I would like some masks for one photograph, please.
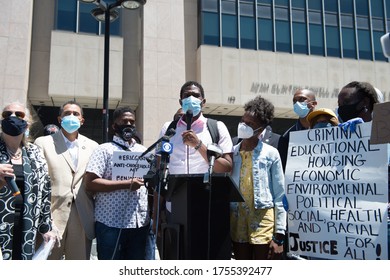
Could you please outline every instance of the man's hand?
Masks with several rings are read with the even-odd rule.
[[[355,118],[354,118],[342,123],[341,123],[337,125],[343,129],[343,131],[347,131],[349,128],[351,132],[355,132],[356,130],[356,125],[365,122],[359,117]]]
[[[133,178],[129,180],[130,182],[130,189],[131,191],[135,191],[139,189],[140,187],[144,185],[144,179],[138,178]]]

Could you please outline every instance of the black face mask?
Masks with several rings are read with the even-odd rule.
[[[338,108],[338,114],[343,122],[345,122],[351,119],[358,117],[364,108],[363,106],[360,110],[356,110],[357,105],[362,101],[358,101],[358,102],[353,104],[340,106]]]
[[[24,133],[26,130],[28,125],[26,121],[22,119],[15,116],[10,116],[10,117],[3,119],[1,124],[2,128],[2,131],[6,134],[12,136],[17,136]]]
[[[136,132],[136,130],[135,126],[131,125],[115,125],[115,133],[119,135],[124,141],[128,141],[133,138]]]

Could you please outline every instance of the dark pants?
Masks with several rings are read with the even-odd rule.
[[[101,260],[141,260],[145,259],[145,251],[146,241],[149,231],[149,225],[139,228],[122,229],[109,227],[100,222],[96,222],[95,225],[98,259]]]

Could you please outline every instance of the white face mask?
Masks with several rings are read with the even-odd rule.
[[[253,136],[255,132],[259,130],[261,127],[257,128],[259,129],[254,130],[249,126],[242,122],[241,121],[238,125],[237,134],[238,138],[243,139],[247,139]]]

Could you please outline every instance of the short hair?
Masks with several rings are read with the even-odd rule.
[[[273,120],[274,116],[274,106],[271,102],[266,99],[265,99],[260,96],[258,96],[248,102],[244,105],[244,109],[245,111],[253,113],[254,115],[264,126],[265,127],[271,124]]]
[[[124,106],[116,108],[114,112],[113,113],[113,122],[114,122],[124,114],[124,113],[129,112],[135,116],[135,112],[134,111],[131,107],[127,106]]]
[[[370,102],[370,111],[373,111],[373,108],[375,103],[379,103],[378,96],[375,89],[370,83],[366,82],[364,82],[352,81],[343,87],[342,90],[348,88],[353,88],[355,89],[353,93],[353,95],[355,95],[361,100],[365,97],[369,98]]]
[[[185,82],[181,88],[180,93],[180,99],[182,98],[185,88],[186,88],[193,85],[194,86],[198,87],[200,89],[201,95],[204,100],[205,97],[204,90],[201,84],[195,81],[187,81],[186,84]]]
[[[13,101],[3,107],[3,111],[9,106],[13,104],[19,105],[20,106],[24,108],[25,113],[25,117],[24,119],[27,123],[30,129],[33,123],[33,118],[31,114],[31,112],[27,105],[19,101]],[[25,147],[28,143],[29,144],[30,137],[25,134],[23,136],[22,142]]]
[[[77,102],[73,100],[69,100],[71,101],[68,101],[61,106],[59,110],[59,116],[61,116],[64,110],[64,107],[67,105],[75,105],[79,107],[80,109],[81,114],[83,117],[84,113],[83,115],[83,109],[81,105]]]

